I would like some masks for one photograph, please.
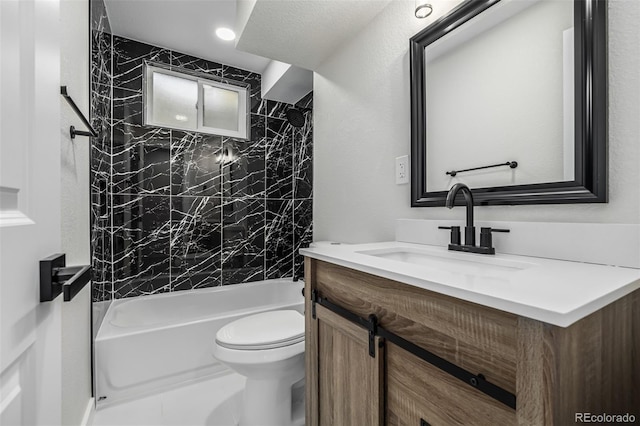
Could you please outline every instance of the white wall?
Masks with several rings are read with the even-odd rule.
[[[69,134],[69,125],[85,130],[83,124],[64,99],[60,96],[61,108],[61,210],[62,250],[66,255],[67,265],[85,265],[90,263],[89,206],[89,152],[90,142],[87,137],[79,136],[72,140]],[[91,317],[91,287],[89,283],[72,301],[63,303],[62,316],[62,424],[67,425],[80,425],[91,398]],[[69,93],[87,118],[89,110],[89,19],[88,0],[61,0],[61,85],[66,85]]]
[[[362,31],[333,54],[315,71],[314,84],[314,240],[330,240],[353,242],[392,240],[394,236],[394,219],[401,218],[441,219],[462,219],[465,213],[460,207],[451,211],[444,208],[410,208],[410,186],[394,184],[394,158],[410,152],[409,38],[429,23],[413,16],[414,1],[401,0],[393,2]],[[596,204],[476,207],[476,217],[481,220],[560,222],[640,223],[640,89],[640,30],[636,24],[640,19],[640,2],[633,0],[609,0],[609,204]],[[443,12],[444,4],[438,1],[434,14]]]
[[[273,100],[290,104],[295,104],[313,90],[313,73],[308,70],[275,60],[272,60],[262,73],[261,88],[261,95],[263,99]]]
[[[427,153],[426,179],[428,191],[445,191],[459,181],[474,188],[562,181],[565,175],[563,168],[563,124],[567,122],[572,130],[574,126],[572,109],[568,120],[563,117],[563,88],[574,85],[573,74],[567,81],[563,81],[563,59],[567,54],[573,62],[573,44],[567,52],[563,51],[563,31],[573,27],[573,2],[540,1],[533,4],[526,2],[500,2],[478,17],[483,19],[463,31],[463,27],[453,32],[453,37],[443,37],[426,49],[426,69]],[[517,160],[518,168],[502,167],[463,174],[453,177],[446,175],[447,171],[500,163]],[[504,21],[496,23],[497,15],[512,15]],[[569,154],[573,165],[574,157],[572,148]],[[468,39],[460,44],[458,37]]]

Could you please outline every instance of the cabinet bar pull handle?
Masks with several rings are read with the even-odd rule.
[[[319,295],[317,290],[312,290],[312,307],[317,303],[347,320],[356,324],[369,331],[369,352],[372,356],[371,342],[372,336],[379,336],[389,341],[397,346],[450,375],[466,383],[496,400],[514,409],[516,408],[516,396],[508,391],[486,380],[484,375],[480,374],[476,375],[403,338],[379,325],[376,315],[372,314],[366,319],[338,305]]]

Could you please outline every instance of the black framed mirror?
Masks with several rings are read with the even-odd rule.
[[[607,0],[575,0],[571,2],[552,0],[468,0],[410,39],[412,132],[411,151],[411,207],[444,206],[447,190],[455,183],[464,182],[471,188],[477,205],[559,204],[568,203],[607,203]],[[544,28],[551,20],[558,30]],[[502,40],[510,42],[512,46],[497,45]],[[565,11],[554,11],[551,7],[564,7]],[[532,33],[524,36],[525,28],[531,28]],[[493,68],[484,69],[486,64],[494,64]],[[491,82],[502,85],[496,89]],[[542,69],[548,63],[550,71]]]

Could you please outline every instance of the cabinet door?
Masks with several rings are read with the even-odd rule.
[[[387,341],[386,347],[387,417],[387,426],[425,426],[476,425],[480,426],[493,425],[516,425],[515,410],[510,408],[406,351]]]
[[[308,368],[313,371],[307,378],[311,393],[318,397],[310,399],[307,414],[307,425],[382,425],[384,421],[383,411],[384,407],[382,382],[383,376],[384,354],[378,336],[375,340],[375,358],[369,355],[368,331],[317,304],[316,309],[316,319],[311,322],[310,338],[313,342],[307,347]],[[309,382],[315,376],[316,380]]]

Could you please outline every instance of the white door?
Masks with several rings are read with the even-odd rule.
[[[60,81],[59,0],[0,0],[0,425],[60,424],[61,296],[52,302],[39,303],[39,260],[60,251]]]

